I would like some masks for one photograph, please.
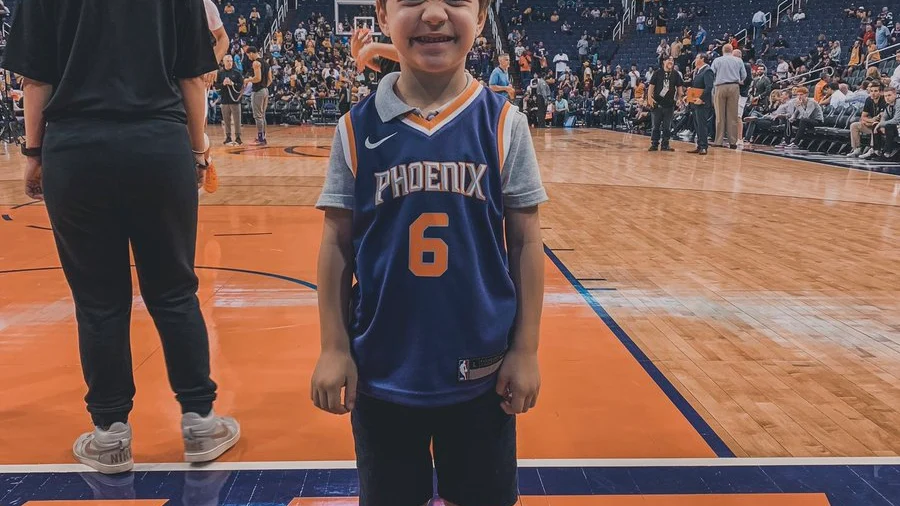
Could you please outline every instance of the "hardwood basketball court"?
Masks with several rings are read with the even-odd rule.
[[[713,148],[706,158],[688,154],[689,144],[675,143],[676,153],[647,153],[648,138],[600,130],[534,130],[533,137],[551,201],[542,208],[547,278],[541,354],[544,382],[538,408],[519,419],[522,505],[799,504],[900,505],[900,177],[755,153]],[[24,159],[16,152],[0,158],[0,382],[4,387],[0,410],[0,505],[37,504],[41,501],[105,499],[97,490],[131,490],[121,499],[148,500],[145,504],[202,504],[185,496],[214,489],[222,504],[346,504],[355,491],[349,421],[314,410],[308,398],[309,380],[318,349],[315,264],[323,215],[312,207],[322,186],[333,131],[331,127],[271,127],[268,147],[216,147],[213,154],[220,176],[219,192],[201,197],[197,263],[202,307],[210,328],[214,377],[221,384],[217,410],[236,415],[243,424],[244,439],[221,463],[191,474],[180,462],[179,413],[166,381],[158,337],[137,293],[132,336],[136,383],[135,457],[141,477],[103,480],[71,462],[70,444],[87,427],[71,297],[61,273],[44,207],[25,198],[20,177]]]

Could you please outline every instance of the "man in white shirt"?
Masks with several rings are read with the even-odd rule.
[[[568,69],[569,58],[566,53],[561,52],[554,56],[553,61],[556,65],[556,71],[557,77]]]
[[[840,107],[846,104],[847,99],[849,91],[848,85],[844,83],[840,83],[837,90],[834,90],[831,96],[829,104],[834,108]]]

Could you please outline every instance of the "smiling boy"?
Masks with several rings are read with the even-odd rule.
[[[432,463],[437,469],[439,496],[456,506],[511,506],[517,501],[515,416],[535,406],[540,386],[537,352],[542,300],[544,263],[538,207],[546,198],[525,116],[502,97],[488,91],[464,70],[467,53],[484,24],[490,0],[377,0],[376,9],[381,30],[393,40],[402,71],[385,76],[373,97],[366,98],[340,120],[334,139],[325,185],[317,206],[326,212],[318,269],[322,351],[312,379],[311,396],[317,407],[336,414],[352,413],[362,506],[420,506],[432,499]]]

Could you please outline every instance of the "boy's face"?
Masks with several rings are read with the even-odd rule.
[[[476,36],[483,28],[487,14],[480,12],[478,0],[385,0],[376,2],[376,11],[382,31],[390,37],[399,54],[402,68],[406,67],[431,73],[441,73],[464,67],[466,55],[472,46]]]

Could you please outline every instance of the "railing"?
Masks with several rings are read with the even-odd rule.
[[[775,12],[775,21],[776,25],[780,24],[780,21],[782,17],[781,14],[786,11],[791,10],[793,7],[794,0],[782,0],[778,5]]]
[[[900,43],[895,43],[897,44],[890,45],[876,51],[879,53],[879,58],[872,61],[871,59],[872,53],[867,54],[865,62],[865,68],[868,68],[870,66],[875,65],[881,62],[889,59],[895,57],[895,55],[900,49],[891,53],[889,56],[882,56],[883,52],[890,49],[895,48],[900,48]]]
[[[491,25],[492,34],[494,38],[494,46],[498,55],[503,53],[502,38],[496,18],[493,9],[488,9],[488,19]],[[499,9],[499,5],[497,8]]]
[[[613,30],[613,40],[622,40],[624,37],[624,32],[627,27],[630,26],[632,20],[635,16],[636,6],[636,0],[622,0],[622,4],[623,10],[621,20],[617,22]]]
[[[776,85],[787,82],[791,82],[797,79],[808,75],[826,73],[830,77],[834,76],[835,70],[833,67],[829,66],[819,69],[814,69],[805,73],[775,81],[772,85]],[[819,77],[798,83],[791,83],[795,86],[804,86],[818,81]]]
[[[745,28],[735,33],[733,37],[737,40],[740,47],[745,47],[747,40],[749,31]]]
[[[288,0],[277,0],[276,5],[276,11],[275,18],[265,39],[262,47],[264,52],[267,52],[270,45],[275,36],[275,32],[279,30],[283,21],[285,20],[288,8]]]

